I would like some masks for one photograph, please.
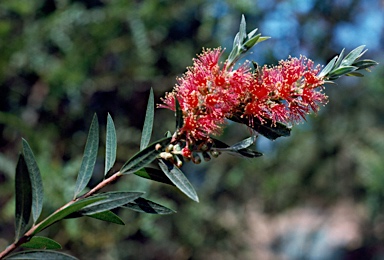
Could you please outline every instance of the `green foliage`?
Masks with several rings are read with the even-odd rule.
[[[164,173],[163,171],[155,168],[154,168],[145,167],[135,172],[134,173],[134,174],[144,178],[148,179],[162,183],[168,184],[170,185],[174,185],[168,178]]]
[[[74,257],[67,254],[55,251],[44,250],[42,251],[36,250],[26,251],[13,254],[8,257],[4,258],[7,259],[14,259],[12,260],[21,259],[32,259],[30,260],[37,259],[35,260],[42,259],[63,260],[74,260],[78,259]]]
[[[344,75],[351,76],[358,76],[360,77],[364,75],[355,72],[356,70],[367,69],[372,66],[379,64],[375,61],[371,60],[359,60],[364,54],[368,50],[364,50],[365,45],[361,45],[353,50],[347,55],[343,58],[344,52],[344,48],[339,55],[334,57],[324,68],[319,74],[318,77],[323,77],[328,80],[332,81],[337,79]]]
[[[198,202],[199,200],[195,190],[192,185],[188,180],[180,169],[173,164],[170,163],[162,159],[159,160],[159,165],[161,169],[165,174],[177,188],[190,198],[195,201]]]
[[[239,116],[235,115],[229,118],[229,119],[235,122],[243,124],[248,125],[258,133],[262,135],[271,140],[274,140],[280,137],[286,137],[290,136],[291,129],[287,126],[283,124],[278,122],[274,124],[272,122],[270,119],[262,119],[266,122],[261,122],[259,118],[255,117],[250,118],[246,118]]]
[[[85,188],[93,174],[94,164],[95,166],[98,151],[99,139],[99,129],[97,117],[98,116],[94,115],[89,132],[87,140],[85,147],[82,163],[79,172],[76,182],[74,192],[74,198],[76,198],[79,193]]]
[[[243,14],[240,24],[239,32],[236,35],[233,43],[233,47],[231,53],[229,54],[228,61],[228,67],[229,67],[233,66],[236,62],[237,60],[241,58],[241,55],[245,53],[255,45],[270,38],[271,37],[261,37],[260,33],[256,35],[254,34],[256,33],[258,29],[254,29],[254,30],[247,34],[246,31],[246,23],[244,15]]]
[[[35,249],[48,249],[53,250],[60,249],[62,248],[60,244],[53,240],[49,238],[45,237],[38,236],[34,236],[26,243],[22,244],[22,247],[26,248]]]
[[[161,205],[152,201],[151,201],[141,197],[136,199],[132,202],[130,202],[125,205],[123,205],[124,208],[128,208],[132,210],[144,213],[157,214],[164,215],[176,213],[175,211]]]
[[[108,114],[107,118],[106,135],[106,148],[105,161],[105,165],[104,176],[107,175],[108,171],[112,168],[116,160],[117,140],[116,135],[116,131],[113,120],[109,113]]]
[[[150,141],[152,133],[154,117],[154,104],[153,89],[151,88],[147,106],[146,114],[142,132],[141,140],[140,145],[140,150],[142,150],[147,147]]]
[[[28,143],[25,139],[22,139],[23,147],[23,152],[26,164],[28,169],[31,186],[32,208],[33,225],[34,223],[35,225],[41,213],[43,205],[43,198],[44,196],[42,179],[40,173],[40,171],[37,164],[33,153]]]
[[[20,155],[16,168],[15,183],[15,226],[16,240],[20,238],[24,233],[26,231],[30,216],[31,212],[32,202],[32,190],[31,183],[27,166],[23,155]]]
[[[125,225],[121,218],[114,213],[110,211],[106,211],[102,212],[96,213],[90,215],[86,215],[86,216],[100,220],[116,224],[121,225]],[[77,215],[81,216],[83,215],[79,214]]]
[[[114,192],[109,192],[97,194],[90,197],[94,199],[101,198],[97,202],[93,203],[82,208],[76,211],[78,213],[82,215],[91,215],[102,212],[117,208],[130,202],[140,197],[145,193],[139,192],[121,192],[118,191]]]
[[[256,136],[254,135],[239,142],[231,146],[228,145],[216,139],[213,139],[214,148],[213,146],[212,150],[215,151],[219,151],[219,152],[223,151],[232,154],[245,157],[246,158],[254,158],[262,156],[262,153],[255,151],[252,150],[248,148],[254,144],[256,140]]]
[[[88,198],[80,200],[79,200],[63,208],[56,212],[55,212],[41,222],[34,230],[33,235],[34,235],[45,229],[58,221],[62,220],[63,219],[69,215],[80,210],[89,205],[90,205],[107,198],[99,196],[100,197]]]
[[[181,109],[180,104],[177,98],[175,100],[175,110],[176,126],[176,131],[181,128],[183,127],[184,123],[183,114]]]
[[[157,156],[161,153],[161,149],[157,149],[157,145],[158,146],[162,147],[162,149],[170,143],[171,139],[170,137],[166,137],[164,138],[159,140],[151,144],[146,148],[142,150],[137,153],[132,157],[121,167],[120,172],[122,174],[129,174],[138,171],[148,165],[157,158]]]

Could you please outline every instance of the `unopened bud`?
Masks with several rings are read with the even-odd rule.
[[[170,144],[166,147],[165,151],[168,152],[172,152],[174,146],[171,144]]]
[[[206,162],[211,160],[211,159],[210,155],[206,152],[204,152],[202,153],[204,160],[205,162],[206,160]]]
[[[217,158],[221,153],[219,151],[215,150],[211,150],[210,153],[212,157]]]
[[[204,152],[209,150],[209,148],[207,144],[203,144],[200,149],[200,150]]]
[[[181,148],[179,144],[175,144],[177,145],[174,145],[173,150],[177,152],[180,152],[181,150]]]
[[[160,157],[166,160],[169,160],[174,157],[173,156],[171,153],[165,152],[161,152],[160,155]]]
[[[192,158],[192,162],[196,164],[200,164],[201,163],[201,159],[199,155],[197,153],[193,153]]]
[[[179,158],[180,157],[176,155],[174,156],[176,159],[176,165],[178,168],[182,167],[183,161]]]

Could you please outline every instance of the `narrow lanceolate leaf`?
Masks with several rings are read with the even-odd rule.
[[[169,179],[174,183],[176,187],[186,195],[193,200],[197,202],[199,201],[197,194],[193,186],[192,185],[179,168],[172,164],[168,163],[168,162],[161,159],[159,161],[159,165],[162,170]]]
[[[106,193],[102,193],[92,196],[92,198],[95,198],[102,197],[103,199],[88,206],[84,207],[80,210],[76,212],[79,213],[83,215],[91,215],[109,210],[117,208],[134,200],[138,198],[144,194],[143,192],[108,192]]]
[[[378,63],[376,61],[367,59],[363,59],[365,60],[360,60],[353,63],[352,66],[355,66],[359,68],[358,70],[365,69],[369,68],[370,67],[378,65]]]
[[[177,98],[175,98],[175,103],[176,105],[175,110],[176,124],[176,128],[177,130],[183,127],[184,123],[183,114],[182,110],[180,106],[180,104]]]
[[[28,242],[21,245],[21,246],[25,248],[38,249],[60,249],[62,248],[60,244],[53,240],[49,238],[45,237],[37,236],[33,236]]]
[[[147,106],[146,114],[143,128],[142,133],[140,146],[140,150],[142,150],[147,147],[150,141],[151,136],[153,127],[154,115],[154,98],[153,89],[151,88]]]
[[[70,214],[65,217],[65,219],[76,218],[84,217],[85,216],[108,222],[117,224],[121,225],[125,225],[124,223],[117,215],[110,211],[103,211],[105,212],[101,212],[88,215],[86,214],[82,214],[78,212],[75,212]]]
[[[250,49],[252,47],[257,43],[261,35],[262,34],[259,34],[255,36],[246,41],[243,46],[244,46],[246,50]]]
[[[13,254],[5,258],[5,259],[9,259],[16,260],[16,259],[21,260],[27,260],[25,259],[32,260],[39,260],[43,259],[58,260],[74,260],[78,259],[74,257],[67,254],[55,251],[41,250],[32,250],[30,251],[25,251]]]
[[[232,146],[230,146],[226,144],[219,140],[212,138],[212,139],[214,146],[212,149],[221,152],[226,152],[232,155],[249,158],[254,158],[262,156],[263,154],[245,147],[252,141],[255,137],[250,137]]]
[[[15,184],[15,230],[16,240],[22,236],[26,230],[29,220],[31,212],[32,202],[32,191],[30,179],[27,166],[23,155],[21,153],[16,167]]]
[[[336,68],[340,66],[342,61],[343,61],[345,49],[344,47],[341,52],[338,56],[334,66]]]
[[[246,33],[246,23],[244,15],[242,15],[242,16],[239,29],[239,37],[240,43],[244,43],[243,42],[246,38],[247,34]]]
[[[334,68],[335,63],[338,58],[338,56],[335,56],[323,69],[317,76],[320,78],[327,76],[330,71]]]
[[[256,136],[254,135],[241,141],[231,146],[232,149],[238,150],[242,149],[247,148],[253,144],[254,144],[256,140]]]
[[[108,172],[113,166],[115,162],[116,158],[117,143],[116,132],[115,126],[112,118],[108,112],[107,120],[106,133],[106,148],[105,169],[104,174],[105,176]]]
[[[43,196],[44,196],[42,179],[40,173],[40,171],[37,164],[33,153],[28,143],[25,139],[22,139],[23,147],[23,152],[25,160],[28,170],[31,183],[32,199],[32,211],[33,223],[35,224],[39,217],[41,213],[43,204]]]
[[[154,168],[145,167],[134,173],[134,174],[143,178],[149,179],[150,180],[159,182],[171,185],[174,185],[168,178],[164,173],[164,172],[158,169]]]
[[[347,55],[346,56],[341,63],[341,66],[349,66],[363,55],[366,51],[363,51],[365,47],[365,45],[361,45],[353,50]]]
[[[155,214],[165,215],[166,214],[171,214],[175,213],[175,211],[156,203],[146,199],[139,197],[141,198],[136,199],[132,202],[129,203],[125,205],[123,205],[124,208],[128,208],[132,210],[144,213]]]
[[[338,78],[344,75],[352,72],[358,69],[358,67],[352,66],[343,66],[338,68],[334,70],[333,70],[328,74],[328,78],[329,80],[333,80]]]
[[[32,235],[34,235],[53,224],[60,220],[65,218],[69,215],[77,211],[78,211],[86,206],[90,205],[106,198],[102,197],[97,197],[95,198],[91,197],[89,198],[83,199],[76,202],[66,207],[59,210],[48,217],[39,225],[37,227],[35,230]]]
[[[101,212],[86,216],[91,217],[100,220],[116,224],[121,225],[125,225],[121,218],[114,213],[110,211],[103,211],[105,212]]]
[[[291,129],[285,125],[278,122],[274,124],[270,119],[264,119],[265,122],[262,123],[257,117],[253,117],[251,118],[234,115],[231,117],[227,119],[229,119],[235,122],[244,124],[250,127],[260,134],[264,136],[269,139],[274,140],[280,137],[285,137],[290,136]]]
[[[170,143],[171,139],[171,137],[167,137],[162,139],[161,139],[153,143],[143,150],[137,153],[123,165],[119,172],[122,174],[128,174],[133,173],[141,169],[149,164],[154,160],[155,160],[165,147],[166,146]]]
[[[89,132],[85,148],[82,162],[79,173],[77,179],[74,192],[74,198],[76,198],[79,193],[85,188],[91,178],[96,160],[98,150],[99,138],[99,129],[98,122],[96,114],[93,118]]]

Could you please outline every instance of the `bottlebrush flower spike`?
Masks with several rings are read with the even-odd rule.
[[[310,111],[317,112],[319,109],[319,105],[327,103],[327,96],[322,93],[321,86],[325,83],[322,78],[316,76],[320,70],[320,65],[314,67],[314,63],[303,56],[299,58],[290,58],[285,61],[280,61],[279,66],[271,67],[264,66],[259,74],[259,77],[254,80],[252,85],[244,86],[243,93],[246,93],[243,98],[242,103],[244,106],[243,116],[257,117],[263,123],[266,119],[270,119],[275,125],[277,122],[284,123],[291,123],[300,122]]]
[[[230,116],[239,105],[243,89],[253,81],[253,75],[250,70],[244,66],[242,66],[236,70],[227,69],[225,63],[220,65],[219,60],[222,54],[222,50],[219,48],[211,50],[207,49],[196,59],[194,59],[194,63],[182,77],[178,79],[178,83],[172,92],[168,93],[159,107],[175,110],[175,99],[177,99],[183,114],[184,124],[179,130],[179,135],[185,137],[188,144],[192,144],[200,140],[208,140],[209,136],[221,133],[221,130],[226,118]]]

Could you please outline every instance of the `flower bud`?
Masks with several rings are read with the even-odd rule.
[[[197,153],[193,153],[192,158],[192,162],[196,164],[200,164],[201,163],[201,159],[199,155]]]

